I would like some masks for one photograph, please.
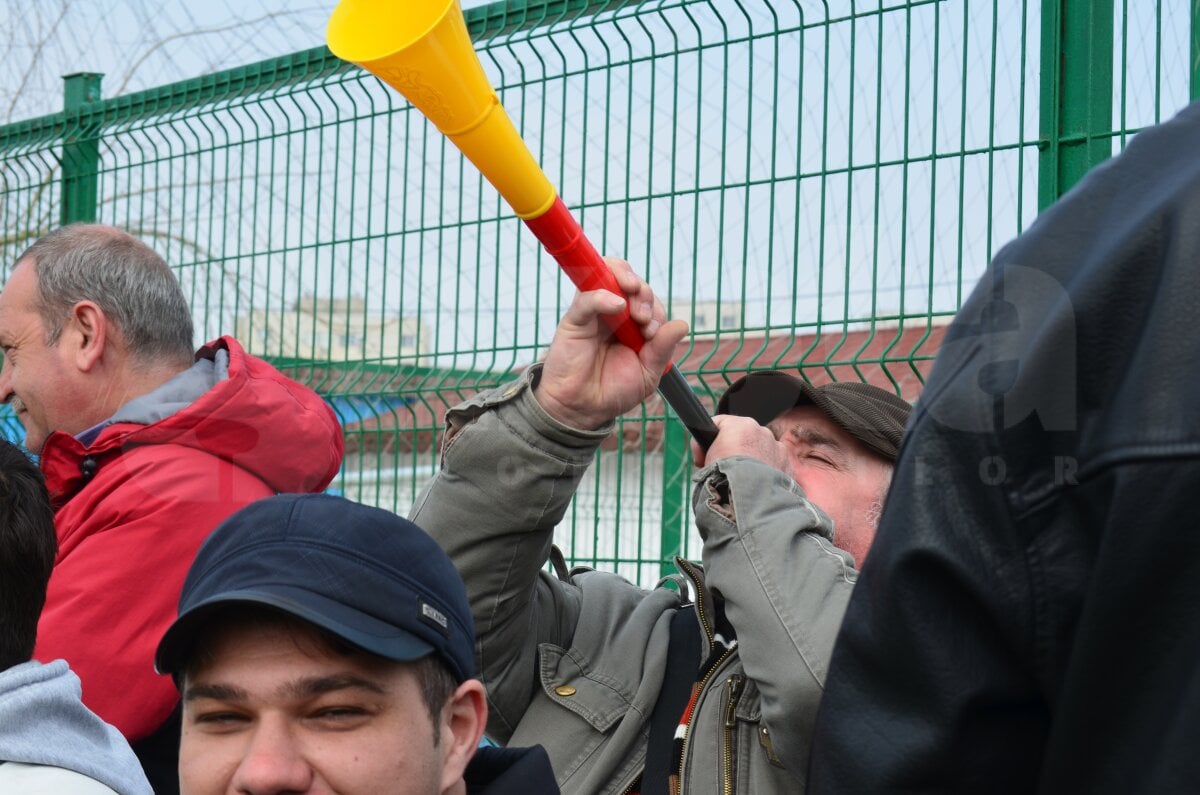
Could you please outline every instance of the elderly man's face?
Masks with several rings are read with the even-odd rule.
[[[767,426],[789,451],[792,475],[810,500],[833,520],[835,543],[853,556],[857,566],[861,567],[874,538],[883,500],[890,482],[892,465],[837,425],[815,406],[801,405],[781,414]]]
[[[338,793],[345,795],[431,795],[445,791],[447,781],[461,780],[461,767],[448,762],[454,739],[431,720],[412,666],[362,656],[342,657],[292,628],[280,627],[234,627],[216,637],[204,664],[184,679],[180,774],[181,791],[187,795],[214,795],[218,793]]]
[[[48,435],[56,429],[71,433],[82,431],[89,426],[77,427],[78,417],[75,385],[70,379],[74,372],[64,345],[46,345],[46,330],[36,305],[37,291],[36,272],[30,262],[23,262],[16,267],[0,294],[0,349],[4,353],[3,367],[0,371],[0,400],[11,403],[17,417],[26,430],[26,447],[33,452],[40,452]]]

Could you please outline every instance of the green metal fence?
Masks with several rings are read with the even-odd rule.
[[[629,258],[695,332],[676,360],[710,407],[726,383],[750,369],[797,368],[810,380],[865,379],[916,398],[945,325],[994,252],[1091,167],[1120,148],[1137,129],[1170,116],[1200,90],[1200,1],[972,0],[848,2],[837,0],[510,0],[466,12],[485,70],[533,152],[599,249]],[[511,377],[540,356],[573,290],[488,185],[401,97],[322,48],[132,95],[102,99],[100,75],[69,76],[62,113],[0,128],[0,253],[7,264],[35,237],[64,220],[94,220],[123,226],[152,243],[174,267],[192,302],[199,341],[227,332],[328,398],[345,426],[348,456],[335,488],[354,499],[404,512],[435,465],[442,416],[449,405]],[[582,487],[558,540],[571,557],[651,584],[670,555],[698,553],[688,508],[690,464],[684,431],[655,400],[622,421]]]

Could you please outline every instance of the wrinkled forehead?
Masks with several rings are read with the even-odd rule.
[[[18,261],[11,266],[4,275],[3,285],[0,289],[0,295],[32,291],[37,285],[37,273],[34,261],[27,257]]]
[[[12,322],[25,315],[37,315],[36,298],[37,283],[36,270],[24,259],[9,275],[0,291],[0,315],[6,320]]]
[[[834,448],[877,461],[892,469],[893,463],[870,448],[844,428],[833,420],[818,407],[812,404],[801,404],[781,413],[767,425],[777,439],[785,442],[800,443]]]
[[[778,414],[767,426],[773,433],[777,439],[806,437],[810,437],[828,442],[848,445],[857,442],[852,436],[837,424],[815,405],[807,404],[797,405]]]

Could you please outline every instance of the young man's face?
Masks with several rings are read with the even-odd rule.
[[[185,678],[183,685],[183,723],[179,765],[181,790],[186,795],[225,793],[338,793],[342,795],[433,795],[455,787],[466,761],[446,720],[433,725],[412,666],[359,656],[346,657],[327,650],[315,639],[288,627],[236,627],[215,636],[207,663]]]

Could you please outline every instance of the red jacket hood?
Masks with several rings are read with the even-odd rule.
[[[178,445],[199,449],[253,473],[277,492],[310,492],[323,490],[337,473],[343,459],[343,435],[332,409],[312,390],[284,376],[268,363],[246,353],[237,341],[226,335],[200,348],[196,359],[213,359],[219,349],[229,351],[228,376],[179,412],[147,426],[122,422],[107,426],[87,448],[72,436],[57,431],[46,441],[41,460],[49,490],[57,505],[71,498],[86,481],[85,471],[105,466],[104,461],[138,445]]]

